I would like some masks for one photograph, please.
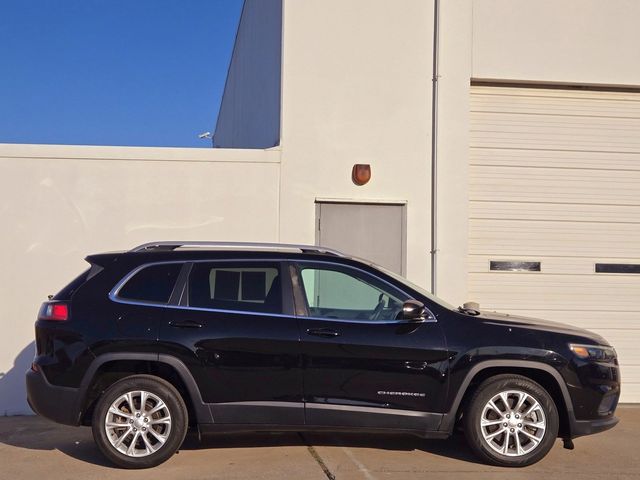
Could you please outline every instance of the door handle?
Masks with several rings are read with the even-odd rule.
[[[194,321],[186,320],[188,321],[185,321],[169,322],[169,325],[173,327],[180,328],[202,328],[203,325],[201,323]]]
[[[428,366],[428,362],[412,361],[406,361],[404,364],[406,369],[415,370],[423,370]]]
[[[318,328],[316,329],[307,329],[306,332],[309,335],[317,336],[325,338],[330,338],[339,336],[341,334],[336,331],[326,328]]]

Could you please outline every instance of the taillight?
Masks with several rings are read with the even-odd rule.
[[[40,310],[38,318],[41,320],[64,321],[68,320],[69,313],[69,309],[67,304],[63,303],[53,302],[44,302]]]

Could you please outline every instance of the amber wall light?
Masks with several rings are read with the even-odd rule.
[[[368,183],[371,177],[371,168],[369,164],[354,164],[352,170],[352,179],[353,183],[359,186],[366,185],[364,184]]]

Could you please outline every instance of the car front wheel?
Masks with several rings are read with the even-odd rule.
[[[94,439],[102,453],[112,462],[124,468],[147,468],[155,466],[167,460],[178,450],[186,435],[188,415],[184,400],[172,385],[160,378],[148,375],[133,375],[120,380],[111,385],[98,400],[93,416],[92,425]]]
[[[558,434],[559,422],[558,412],[554,401],[545,389],[537,383],[526,377],[517,375],[499,375],[485,380],[473,394],[463,416],[465,435],[472,449],[483,459],[489,463],[502,466],[520,467],[530,465],[542,459],[551,449]]]

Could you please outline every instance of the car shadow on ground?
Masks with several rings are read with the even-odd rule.
[[[199,440],[196,435],[188,436],[182,447],[183,450],[215,449],[228,448],[248,448],[270,446],[343,447],[365,448],[398,451],[422,451],[430,454],[459,460],[471,463],[481,463],[469,448],[462,433],[457,433],[445,440],[425,439],[415,436],[406,435],[386,434],[315,432],[296,433],[286,432],[261,433],[229,434],[211,434],[204,436]]]
[[[26,449],[48,451],[57,450],[71,457],[84,462],[108,467],[112,465],[102,456],[94,442],[90,428],[84,427],[75,427],[60,425],[37,416],[21,416],[0,418],[0,444]]]
[[[329,433],[263,432],[257,433],[211,434],[199,437],[196,430],[190,430],[180,451],[201,451],[210,450],[213,456],[217,450],[233,448],[254,448],[299,446],[304,447],[339,447],[380,449],[398,451],[419,451],[473,463],[479,463],[467,446],[462,435],[457,434],[446,440],[427,440],[410,436],[383,434]],[[72,427],[56,424],[40,417],[5,417],[0,420],[0,444],[10,445],[15,447],[36,450],[57,450],[68,456],[80,461],[108,468],[116,468],[103,457],[95,444],[89,427]]]

